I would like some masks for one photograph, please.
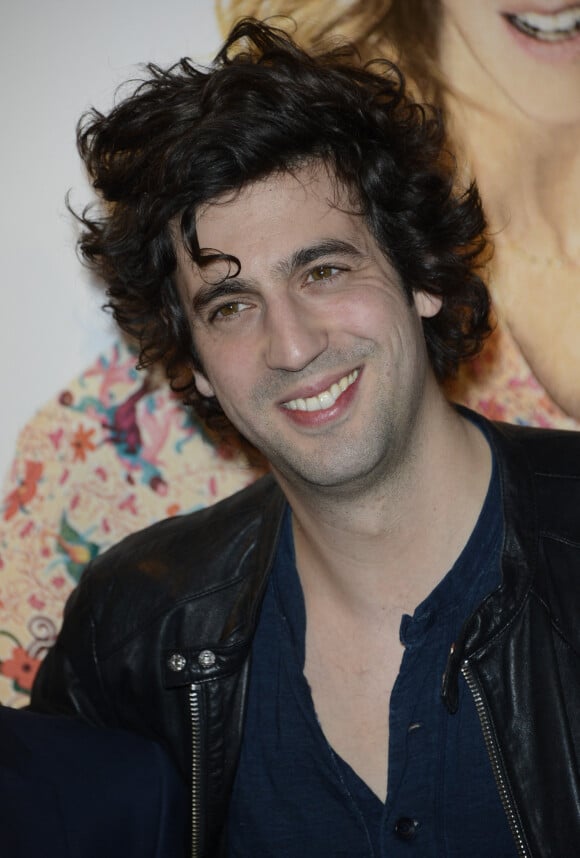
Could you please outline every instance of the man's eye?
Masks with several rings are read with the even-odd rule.
[[[336,267],[331,265],[320,265],[310,271],[308,279],[316,282],[328,279],[332,277],[341,270]]]
[[[212,313],[211,319],[216,320],[223,319],[238,315],[241,311],[249,306],[239,301],[232,301],[222,305]]]

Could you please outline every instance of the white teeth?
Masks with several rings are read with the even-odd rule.
[[[296,410],[312,412],[328,409],[333,406],[341,394],[350,386],[355,382],[359,375],[359,371],[356,370],[343,377],[337,382],[332,384],[329,389],[323,391],[315,396],[309,397],[305,399],[301,398],[294,399],[283,403],[283,407],[289,410]]]
[[[568,39],[580,31],[580,6],[553,14],[543,14],[531,12],[507,16],[509,21],[518,29],[527,35],[542,41],[558,41]]]
[[[336,400],[335,396],[332,393],[332,389],[331,389],[318,395],[317,399],[322,407],[326,409],[332,406]]]

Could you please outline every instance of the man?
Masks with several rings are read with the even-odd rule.
[[[0,706],[0,837],[3,855],[13,858],[31,858],[37,854],[48,858],[141,858],[176,858],[187,855],[187,792],[179,775],[159,745],[122,730],[99,729],[72,718],[46,715]]]
[[[564,855],[580,838],[576,759],[579,749],[575,573],[578,557],[578,438],[492,425],[447,403],[440,386],[461,360],[476,353],[488,329],[488,295],[476,269],[485,251],[484,225],[476,189],[458,193],[438,117],[407,99],[398,72],[386,63],[363,71],[344,50],[316,59],[304,55],[285,36],[260,24],[241,22],[208,72],[184,62],[166,72],[150,66],[150,79],[106,117],[95,112],[80,130],[80,150],[106,206],[98,219],[85,216],[84,255],[108,280],[111,306],[122,327],[140,339],[143,363],[163,359],[172,380],[210,421],[225,418],[268,459],[272,475],[212,509],[166,521],[129,538],[92,563],[68,606],[62,633],[39,673],[32,705],[74,711],[96,724],[119,725],[162,740],[191,784],[193,855],[318,856],[405,854],[464,856]]]

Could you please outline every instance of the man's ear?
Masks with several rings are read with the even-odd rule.
[[[440,310],[442,305],[442,298],[422,290],[414,291],[414,303],[417,311],[422,318],[430,318],[436,316]]]
[[[213,397],[215,394],[213,388],[204,374],[198,370],[193,370],[193,374],[197,390],[203,396],[207,398]]]

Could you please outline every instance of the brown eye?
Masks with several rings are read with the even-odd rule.
[[[211,314],[210,321],[218,321],[227,319],[238,316],[250,307],[247,303],[240,301],[231,301],[220,306]]]
[[[333,266],[329,265],[321,265],[311,270],[310,275],[310,279],[313,281],[319,281],[323,280],[328,279],[334,275],[339,269]]]
[[[223,317],[234,315],[238,313],[240,308],[239,302],[231,302],[225,305],[224,305],[218,310],[216,315]]]

